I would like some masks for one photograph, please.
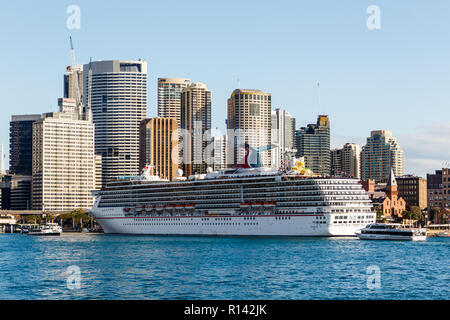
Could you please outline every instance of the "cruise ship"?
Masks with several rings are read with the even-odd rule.
[[[237,168],[213,171],[209,168],[207,173],[183,177],[180,169],[177,177],[170,181],[151,175],[149,165],[145,169],[141,176],[117,180],[109,183],[98,195],[90,213],[102,227],[105,233],[157,235],[252,236],[355,236],[357,231],[374,222],[376,217],[371,201],[357,179],[318,176],[305,168],[303,159],[292,159],[289,166],[282,170],[274,170],[269,168],[245,166]]]

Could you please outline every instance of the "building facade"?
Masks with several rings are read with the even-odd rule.
[[[320,174],[331,174],[330,135],[330,123],[328,115],[319,115],[316,124],[308,124],[307,127],[302,127],[296,135],[297,143],[297,152],[296,157],[305,157],[305,165],[315,173]]]
[[[178,127],[182,126],[181,125],[181,94],[184,89],[188,87],[191,83],[191,79],[181,78],[158,78],[158,90],[157,99],[158,117],[165,118],[171,118],[176,119]]]
[[[32,147],[33,135],[33,123],[42,118],[41,115],[13,115],[10,124],[10,155],[9,174],[14,175],[23,175],[32,176],[32,157],[33,151]]]
[[[396,179],[393,170],[391,170],[386,187],[386,196],[382,204],[382,209],[383,215],[387,218],[401,218],[403,213],[406,209],[406,202],[403,198],[399,196],[398,191],[398,187]]]
[[[83,65],[76,65],[74,66],[67,66],[66,71],[64,75],[64,81],[63,86],[64,90],[64,94],[63,98],[75,99],[77,106],[81,104],[83,99]]]
[[[176,172],[178,168],[178,125],[176,119],[172,118],[153,118],[151,119],[146,119],[141,122],[140,135],[140,168],[141,172],[146,165],[152,165],[151,170],[152,174],[157,175],[161,178],[171,180],[176,176]]]
[[[404,173],[404,155],[402,150],[395,137],[393,137],[391,131],[383,130],[379,130],[377,131],[372,131],[370,136],[367,140],[366,145],[362,148],[361,155],[361,179],[364,180],[373,179],[377,182],[386,181],[390,174],[391,168],[396,176],[402,176]]]
[[[227,161],[230,164],[241,164],[245,155],[245,144],[247,144],[252,148],[260,148],[271,147],[272,140],[271,137],[271,126],[272,122],[271,113],[271,94],[262,92],[261,90],[249,89],[235,89],[228,101],[228,110],[227,127],[229,135],[229,140],[231,152]],[[264,151],[260,155],[263,167],[271,167],[271,151]]]
[[[280,108],[271,111],[271,140],[272,144],[271,155],[271,163],[273,168],[278,168],[282,167],[285,163],[287,159],[290,159],[290,154],[295,154],[296,150],[294,146],[295,118],[292,117],[290,113]]]
[[[211,155],[207,152],[207,148],[211,141],[211,91],[207,89],[205,84],[197,82],[193,83],[183,90],[181,97],[181,114],[182,148],[181,153],[182,157],[181,161],[186,177],[195,173],[205,173],[209,163],[211,162]]]
[[[92,207],[94,199],[91,192],[95,189],[94,137],[94,127],[91,121],[78,119],[80,114],[55,112],[44,114],[41,120],[35,122],[33,126],[33,160],[32,197],[32,209],[54,212],[68,212],[79,208],[88,209]]]
[[[350,176],[356,178],[360,178],[360,155],[361,149],[359,145],[352,143],[346,143],[342,149],[342,171],[345,175]]]
[[[428,209],[429,213],[432,208],[446,208],[450,209],[450,168],[444,168],[440,170],[436,170],[434,174],[427,174],[427,192],[428,196],[427,201]]]
[[[330,152],[331,173],[331,175],[333,175],[340,176],[342,173],[342,149],[332,149]]]
[[[422,210],[427,208],[427,180],[423,178],[413,175],[403,175],[405,176],[396,177],[398,188],[398,192],[399,196],[405,200],[407,207],[416,206]]]
[[[141,121],[145,119],[147,114],[147,63],[142,60],[135,61],[119,60],[99,61],[84,65],[83,69],[84,107],[85,113],[92,113],[92,119],[95,126],[95,154],[102,155],[102,173],[103,185],[119,176],[131,176],[139,174],[139,130]]]
[[[227,159],[226,155],[227,149],[227,135],[224,135],[220,136],[214,136],[212,139],[213,152],[212,159],[213,161],[210,166],[215,171],[228,168],[227,167]]]

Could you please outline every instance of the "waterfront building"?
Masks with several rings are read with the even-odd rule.
[[[361,155],[361,179],[364,180],[373,179],[377,182],[386,181],[390,174],[391,168],[396,176],[400,176],[404,174],[404,155],[402,150],[395,137],[393,137],[391,131],[383,130],[371,131],[371,136],[367,140],[366,145],[362,148]]]
[[[427,180],[423,178],[413,175],[405,175],[403,176],[396,177],[398,188],[398,195],[403,198],[406,202],[406,207],[417,206],[422,210],[427,208]]]
[[[428,212],[433,208],[450,208],[450,168],[443,168],[440,170],[436,170],[434,174],[427,174],[427,175]]]
[[[442,170],[436,170],[434,174],[427,174],[427,194],[428,192],[427,202],[428,212],[430,212],[431,208],[437,207],[442,209],[444,206],[444,198],[442,185],[443,179],[442,174]]]
[[[135,61],[121,60],[114,60],[110,61],[98,61],[84,65],[83,70],[84,108],[86,113],[92,113],[92,117],[95,128],[95,154],[102,155],[102,173],[103,185],[107,182],[115,179],[119,176],[130,176],[139,174],[139,130],[141,121],[145,119],[147,114],[147,63],[142,60]]]
[[[443,204],[446,209],[450,208],[450,168],[443,168],[442,171],[442,183],[444,203]]]
[[[181,128],[183,132],[182,137],[182,149],[180,153],[182,155],[181,161],[186,176],[196,173],[206,173],[206,169],[211,160],[206,150],[211,140],[211,91],[207,89],[206,85],[199,82],[191,84],[182,91],[181,98]]]
[[[148,165],[151,165],[151,172],[153,175],[157,175],[161,178],[171,180],[176,176],[176,172],[178,168],[178,127],[176,119],[172,118],[153,118],[149,119],[146,119],[141,122],[140,133],[140,172]]]
[[[386,196],[382,204],[382,209],[383,215],[387,218],[393,218],[397,217],[401,218],[403,213],[406,209],[406,203],[404,199],[398,195],[398,187],[394,172],[392,169],[386,186]]]
[[[91,121],[80,119],[78,113],[54,112],[41,115],[43,119],[36,121],[33,125],[33,153],[32,204],[32,209],[54,212],[68,212],[78,208],[88,209],[92,206],[94,200],[91,193],[95,188],[94,138],[94,126]]]
[[[306,166],[315,173],[320,174],[331,174],[330,137],[330,123],[328,115],[319,115],[316,124],[308,124],[307,127],[301,127],[296,135],[297,143],[297,157],[304,157]]]
[[[176,120],[179,128],[181,125],[181,94],[184,89],[188,87],[191,83],[191,79],[181,78],[158,78],[158,86],[157,101],[158,117],[165,118],[172,118]]]
[[[247,144],[252,148],[271,148],[271,94],[262,92],[261,90],[253,89],[235,89],[228,101],[228,109],[227,130],[234,132],[232,137],[228,138],[232,148],[232,153],[229,160],[227,160],[229,164],[240,164],[245,154],[245,144]],[[262,166],[267,167],[271,167],[271,151],[263,151],[260,155]]]
[[[290,113],[280,108],[271,111],[271,140],[272,144],[271,155],[271,164],[273,168],[279,168],[284,165],[290,154],[295,154],[294,144],[295,118],[292,117]]]
[[[11,117],[10,128],[10,153],[9,174],[14,175],[23,175],[32,176],[32,150],[33,128],[33,123],[40,119],[42,115],[14,115]]]

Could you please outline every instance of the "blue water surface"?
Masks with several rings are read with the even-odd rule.
[[[95,234],[65,234],[59,237],[36,237],[18,234],[0,234],[0,299],[339,299],[449,299],[450,274],[449,269],[450,238],[428,238],[426,242],[364,241],[352,238],[278,238],[131,236]],[[80,269],[79,283],[71,272],[70,265]]]

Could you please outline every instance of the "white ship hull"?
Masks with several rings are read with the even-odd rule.
[[[165,235],[234,236],[303,236],[307,237],[356,236],[356,232],[374,220],[365,220],[358,223],[334,223],[333,214],[313,214],[269,215],[213,216],[162,216],[158,217],[149,216],[128,217],[122,214],[123,208],[93,208],[91,213],[102,227],[105,233],[120,234]]]

